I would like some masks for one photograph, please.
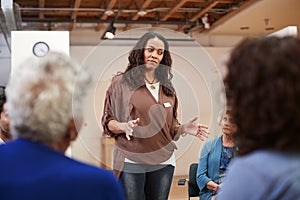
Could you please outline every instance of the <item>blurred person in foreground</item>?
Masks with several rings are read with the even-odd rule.
[[[239,44],[232,52],[227,64],[228,68],[228,73],[225,79],[225,83],[228,88],[227,100],[232,106],[233,111],[232,114],[237,126],[237,141],[239,149],[238,156],[233,162],[227,174],[223,185],[217,195],[217,200],[230,200],[234,199],[253,200],[265,200],[269,199],[286,200],[293,200],[300,199],[300,87],[300,42],[299,38],[287,37],[282,38],[272,37],[265,37],[256,39],[246,39]]]
[[[91,199],[98,199],[109,200],[124,199],[122,190],[120,185],[117,181],[112,172],[82,163],[65,156],[64,153],[72,141],[76,139],[80,127],[83,119],[81,107],[89,81],[90,75],[78,65],[74,63],[67,57],[58,53],[52,53],[45,57],[39,59],[26,61],[19,67],[15,71],[7,87],[7,107],[10,119],[10,123],[11,133],[16,139],[0,146],[0,189],[1,199],[7,199],[11,200],[18,199],[44,199],[56,199],[63,200],[70,199],[74,200]]]
[[[6,99],[5,88],[4,86],[0,86],[0,144],[4,144],[5,143],[11,139],[12,139],[12,137],[10,133],[9,126],[10,121],[8,117],[6,106]]]

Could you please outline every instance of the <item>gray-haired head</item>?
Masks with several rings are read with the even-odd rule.
[[[43,143],[45,144],[59,141],[66,136],[69,123],[73,118],[77,120],[83,117],[81,109],[87,87],[89,83],[90,77],[87,71],[78,64],[74,62],[67,56],[60,53],[51,53],[43,58],[36,59],[31,59],[21,64],[15,71],[7,87],[7,108],[10,119],[11,131],[14,137],[24,138]],[[74,117],[73,113],[77,114]]]

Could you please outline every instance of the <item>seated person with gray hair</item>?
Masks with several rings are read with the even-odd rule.
[[[20,67],[16,68],[12,77],[7,87],[7,108],[9,115],[11,132],[15,139],[0,146],[0,156],[1,160],[0,171],[0,189],[1,199],[7,199],[11,200],[18,199],[36,199],[40,200],[50,199],[63,200],[70,199],[74,200],[91,199],[116,200],[124,199],[123,190],[115,177],[110,171],[76,161],[64,155],[65,150],[69,147],[70,143],[75,140],[83,120],[82,104],[90,79],[90,75],[86,70],[70,60],[67,56],[57,53],[52,53],[45,57],[38,59],[34,59],[24,62]]]
[[[6,105],[6,101],[5,88],[4,86],[0,86],[0,144],[7,143],[5,142],[9,141],[12,137],[10,133],[9,126],[10,121],[7,114]]]

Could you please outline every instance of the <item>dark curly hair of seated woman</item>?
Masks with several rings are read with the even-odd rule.
[[[227,87],[227,99],[232,106],[232,114],[237,126],[237,134],[238,155],[229,168],[224,184],[218,192],[216,199],[228,200],[237,199],[250,200],[273,199],[282,200],[299,199],[300,195],[300,105],[300,39],[289,36],[281,38],[277,37],[267,37],[243,40],[232,52],[228,64],[228,73],[225,79],[225,83]]]
[[[232,53],[229,63],[227,64],[229,72],[224,83],[227,85],[227,96],[233,107],[233,117],[236,121],[238,126],[239,154],[243,155],[257,149],[268,149],[288,151],[291,150],[296,150],[300,151],[300,108],[299,104],[300,100],[300,39],[289,37],[284,38],[268,37],[269,38],[252,39],[248,39],[239,45]]]

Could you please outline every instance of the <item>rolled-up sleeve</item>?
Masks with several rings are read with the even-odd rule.
[[[113,112],[114,114],[113,107],[113,92],[115,88],[117,83],[118,83],[120,78],[119,78],[115,76],[112,80],[112,82],[108,89],[107,88],[104,104],[103,113],[101,123],[102,121],[103,132],[103,136],[108,137],[114,137],[117,135],[115,134],[109,130],[108,125],[109,121],[114,120],[115,118]]]
[[[106,137],[114,137],[115,135],[115,134],[111,132],[108,128],[108,122],[113,119],[114,119],[112,115],[111,104],[111,85],[110,88],[107,90],[104,103],[104,106],[102,119],[103,135]]]
[[[132,105],[130,105],[129,100],[133,92],[133,91],[129,85],[124,82],[122,78],[124,76],[121,74],[117,74],[117,75],[113,77],[112,82],[108,89],[106,93],[102,118],[103,134],[104,136],[109,137],[115,137],[120,135],[121,134],[116,134],[112,132],[108,129],[108,125],[109,121],[114,120],[121,122],[124,122],[132,119],[130,114],[132,110]]]
[[[171,134],[174,141],[177,141],[179,139],[180,135],[179,129],[180,124],[177,118],[178,101],[178,99],[176,95],[175,95],[173,111],[173,118],[172,122],[173,121],[171,129]]]

